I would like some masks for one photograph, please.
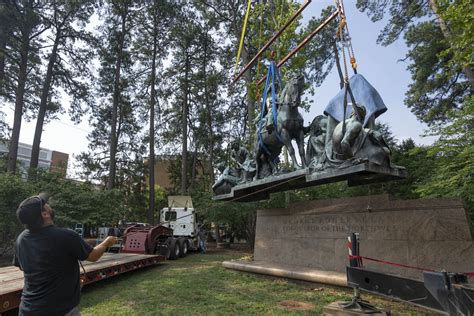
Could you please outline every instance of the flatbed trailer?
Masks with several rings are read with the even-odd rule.
[[[165,260],[165,257],[160,255],[151,255],[127,253],[106,253],[96,262],[83,262],[84,269],[86,273],[85,285],[96,282],[124,273],[153,265]],[[20,302],[21,292],[23,288],[24,282],[23,272],[18,268],[14,266],[0,267],[0,314],[19,307]],[[81,276],[84,274],[81,267]]]

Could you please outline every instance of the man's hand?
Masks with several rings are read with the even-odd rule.
[[[109,236],[102,242],[107,246],[105,247],[110,247],[117,243],[117,237],[113,236]]]
[[[95,262],[100,258],[107,249],[108,248],[114,245],[117,241],[117,237],[112,236],[108,236],[102,243],[94,247],[94,248],[86,260],[88,261]]]

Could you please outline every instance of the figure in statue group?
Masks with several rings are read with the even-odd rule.
[[[361,163],[368,162],[383,166],[390,167],[390,149],[379,132],[373,129],[368,128],[364,128],[363,124],[366,118],[366,108],[362,104],[358,105],[348,104],[353,109],[349,118],[337,123],[331,134],[325,136],[328,142],[325,146],[325,154],[329,151],[329,155],[325,155],[327,159],[323,165],[314,166],[315,170],[334,167],[343,168]]]
[[[304,87],[304,76],[300,75],[292,79],[290,79],[279,94],[276,101],[277,105],[277,110],[276,121],[272,120],[274,128],[258,128],[257,134],[258,134],[255,157],[256,161],[256,173],[254,179],[266,177],[268,172],[273,175],[278,172],[277,166],[278,158],[281,152],[282,147],[286,146],[292,161],[293,168],[299,168],[296,158],[294,149],[291,143],[292,139],[296,140],[303,167],[304,169],[306,165],[304,150],[304,134],[303,119],[298,111]],[[265,119],[266,126],[270,120],[268,116],[273,116],[273,107],[271,106],[272,111],[268,110]],[[267,173],[262,171],[267,169]]]
[[[353,104],[348,102],[344,105],[347,95],[343,89],[331,100],[324,111],[324,115],[317,115],[308,127],[303,127],[303,119],[298,111],[304,87],[304,76],[298,76],[289,80],[280,92],[276,96],[274,105],[271,92],[265,101],[264,113],[258,118],[257,133],[257,142],[255,146],[255,156],[251,155],[248,150],[237,141],[231,143],[231,153],[232,163],[235,167],[220,167],[222,173],[213,188],[216,194],[229,193],[233,186],[253,180],[260,179],[279,174],[278,165],[282,147],[286,146],[292,161],[293,170],[300,168],[297,162],[294,149],[291,142],[296,141],[301,160],[302,168],[308,167],[308,173],[323,172],[328,169],[336,168],[340,169],[367,162],[389,168],[393,167],[390,162],[390,150],[382,136],[375,128],[375,118],[385,112],[386,108],[379,94],[367,81],[363,76],[357,74],[349,80],[353,95],[351,99],[357,101]],[[308,138],[305,155],[304,140],[305,134]]]
[[[327,117],[323,115],[317,115],[313,120],[309,127],[305,128],[305,134],[309,134],[306,151],[306,160],[310,168],[314,170],[319,170],[323,168],[326,161],[325,146],[326,137],[327,121]]]
[[[217,164],[217,169],[221,174],[212,188],[216,194],[222,194],[229,193],[232,187],[236,185],[251,181],[255,174],[255,159],[244,146],[241,146],[239,141],[235,141],[231,143],[231,156],[230,154],[231,161],[230,166],[226,166],[226,163],[222,162]]]
[[[237,166],[237,168],[240,180],[240,183],[244,183],[252,179],[255,173],[255,159],[251,155],[248,150],[237,141],[234,141],[231,145],[231,157],[233,161]]]
[[[378,93],[372,85],[360,74],[356,74],[349,81],[354,97],[357,102],[355,105],[348,103],[345,112],[343,103],[344,95],[343,88],[329,103],[324,112],[327,116],[327,131],[325,148],[327,160],[325,164],[324,168],[344,168],[358,163],[369,162],[383,166],[390,167],[390,149],[379,132],[375,130],[375,118],[384,113],[387,109],[383,101]],[[344,118],[344,111],[346,115]]]
[[[239,171],[234,168],[229,167],[223,162],[218,163],[216,167],[221,174],[220,175],[217,180],[212,187],[213,192],[217,195],[225,194],[231,192],[231,189],[240,182]]]

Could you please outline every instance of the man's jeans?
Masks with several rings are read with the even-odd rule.
[[[200,240],[200,245],[201,253],[204,253],[202,254],[206,253],[206,241],[204,240]]]

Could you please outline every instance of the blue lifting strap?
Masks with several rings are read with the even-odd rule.
[[[280,74],[277,66],[274,61],[271,61],[269,65],[268,70],[262,103],[259,126],[258,134],[259,140],[259,145],[270,157],[270,151],[263,142],[261,133],[263,125],[263,114],[265,110],[266,106],[266,102],[268,91],[270,87],[269,82],[271,85],[272,105],[272,109],[273,123],[276,135],[279,141],[283,143],[282,139],[277,131],[277,110],[276,99],[275,80],[275,76],[277,79],[280,87],[282,87],[282,83]]]

